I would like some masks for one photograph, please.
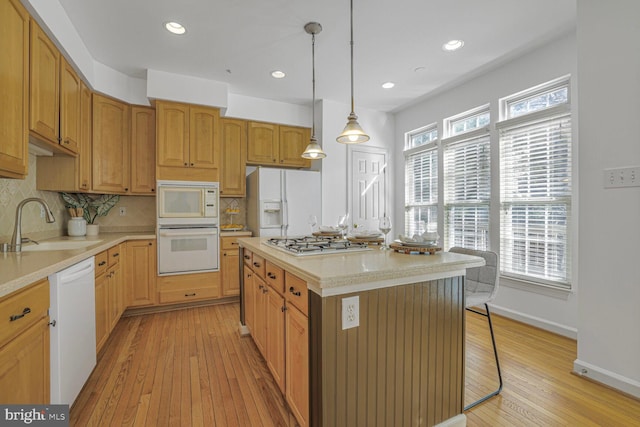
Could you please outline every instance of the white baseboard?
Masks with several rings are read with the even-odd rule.
[[[489,304],[492,312],[493,313],[534,326],[572,339],[577,340],[577,329],[572,327],[571,327],[519,312],[492,304]]]
[[[250,334],[250,332],[246,325],[244,325],[241,323],[239,323],[239,330],[240,336],[245,336]]]
[[[640,398],[640,382],[634,380],[615,373],[580,360],[576,359],[574,362],[573,372],[577,374],[611,387],[621,391],[637,398]]]
[[[435,427],[466,427],[466,416],[463,414],[459,414],[459,415],[444,421],[434,426]]]

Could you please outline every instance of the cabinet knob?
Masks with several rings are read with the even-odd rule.
[[[196,293],[191,293],[187,294],[184,294],[185,297],[189,297],[196,296]]]
[[[225,253],[222,255],[226,257],[227,255],[227,253]]]
[[[267,276],[270,278],[275,280],[276,279],[276,275],[270,272],[269,273],[268,271]]]
[[[188,166],[188,163],[186,162],[185,161],[184,166]]]
[[[127,192],[130,190],[127,188],[124,189],[126,193]]]
[[[151,188],[151,192],[154,192],[156,190],[153,188]]]
[[[154,244],[151,242],[149,242],[148,245],[151,246]]]
[[[191,165],[193,168],[194,164],[195,163],[190,163],[190,167]]]

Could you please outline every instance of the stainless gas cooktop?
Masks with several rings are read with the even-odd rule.
[[[280,250],[295,256],[324,255],[371,250],[366,243],[358,243],[343,239],[338,236],[297,236],[293,237],[273,237],[263,243]]]

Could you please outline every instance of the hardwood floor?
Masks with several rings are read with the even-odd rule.
[[[295,426],[295,422],[253,341],[238,335],[239,310],[236,303],[124,318],[119,322],[106,345],[95,369],[71,410],[71,426],[166,426]],[[576,354],[576,342],[495,315],[494,326],[505,385],[500,395],[466,412],[467,426],[640,426],[640,402],[570,373]],[[467,344],[466,403],[470,402],[497,384],[486,319],[468,312],[467,319]]]

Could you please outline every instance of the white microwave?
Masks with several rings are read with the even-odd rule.
[[[219,183],[215,182],[185,181],[157,181],[157,212],[159,224],[172,224],[191,223],[214,224],[218,224],[219,194]]]

